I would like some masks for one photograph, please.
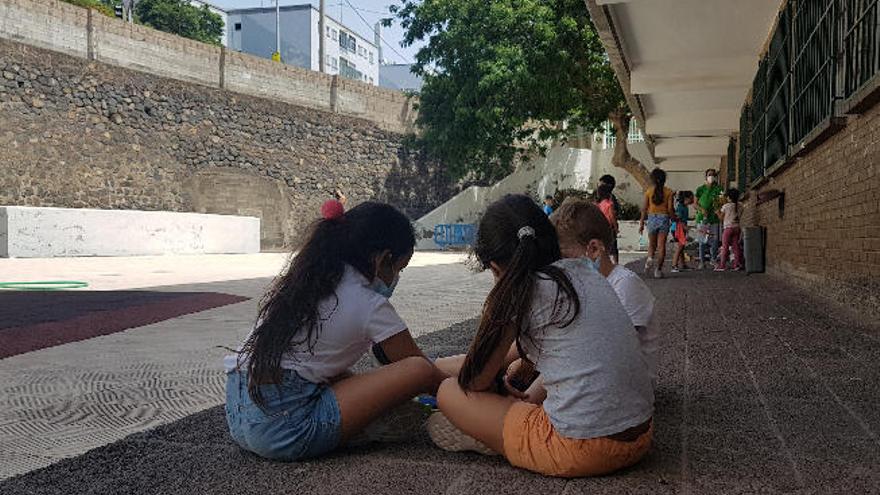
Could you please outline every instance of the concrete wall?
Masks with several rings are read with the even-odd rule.
[[[209,86],[219,87],[220,79],[219,67],[221,54],[220,48],[166,33],[135,24],[124,23],[117,19],[94,13],[92,17],[93,34],[94,60],[105,63],[156,75]]]
[[[343,81],[286,65],[262,63],[267,61],[251,55],[224,53],[219,48],[125,22],[55,0],[0,0],[0,38],[71,55],[188,82],[226,89],[247,95],[271,98],[368,120],[389,131],[401,133],[411,132],[415,114],[412,109],[413,101],[398,92],[355,81]],[[303,25],[309,27],[311,9],[304,11]]]
[[[64,2],[53,0],[1,0],[0,5],[0,37],[84,58],[89,55],[88,11]]]
[[[161,212],[19,207],[15,206],[0,206],[0,257],[25,258],[75,256],[124,256],[178,254],[243,254],[260,252],[260,219],[250,217]]]
[[[865,316],[880,316],[880,198],[880,105],[876,105],[864,114],[852,117],[847,126],[811,152],[792,163],[790,167],[750,194],[744,217],[748,224],[765,226],[767,230],[767,263],[769,271],[852,307]],[[778,199],[757,206],[757,192],[767,192],[771,190],[785,191],[784,210],[780,218]]]

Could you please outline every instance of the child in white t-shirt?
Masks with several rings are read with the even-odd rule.
[[[512,465],[546,475],[568,477],[603,475],[637,463],[649,449],[652,437],[653,392],[649,373],[628,315],[608,282],[579,259],[562,259],[555,229],[535,202],[526,195],[509,195],[488,206],[480,222],[473,253],[482,265],[493,273],[496,281],[486,300],[477,333],[455,377],[445,380],[438,391],[439,412],[428,419],[428,431],[436,445],[448,450],[474,450],[502,453]],[[507,389],[512,394],[504,397],[495,391],[496,377],[507,368],[506,385],[520,372],[507,367],[512,348],[519,363],[530,362],[541,375],[524,392]]]
[[[639,276],[623,266],[612,263],[607,251],[607,247],[613,238],[613,232],[603,213],[594,205],[586,201],[578,200],[567,200],[550,218],[557,230],[562,256],[569,258],[581,258],[606,278],[617,294],[623,306],[626,310],[638,335],[644,357],[648,365],[655,383],[657,378],[659,335],[656,326],[652,323],[655,299],[650,290]]]
[[[429,361],[416,346],[406,326],[388,300],[413,253],[415,238],[410,221],[390,204],[363,202],[346,213],[340,201],[327,201],[321,209],[324,218],[313,224],[308,238],[261,303],[257,323],[237,354],[226,357],[227,381],[226,414],[231,436],[241,447],[266,458],[291,461],[322,455],[353,439],[372,422],[396,406],[421,393],[435,393],[441,381],[448,376]],[[375,344],[379,344],[390,363],[370,372],[354,376],[347,370]]]
[[[734,254],[734,261],[733,270],[741,270],[743,267],[743,255],[740,243],[741,237],[740,218],[742,211],[742,207],[739,203],[740,191],[735,188],[729,188],[726,194],[727,202],[719,209],[718,214],[722,221],[723,226],[721,255],[719,264],[715,271],[725,271],[729,253],[732,248]]]

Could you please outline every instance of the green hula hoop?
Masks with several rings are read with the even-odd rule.
[[[0,282],[0,290],[36,291],[50,291],[74,289],[86,288],[89,284],[87,282],[75,281],[36,281],[32,282]]]

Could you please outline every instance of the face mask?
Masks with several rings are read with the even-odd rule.
[[[399,274],[396,274],[390,286],[385,283],[380,277],[376,276],[373,281],[369,286],[372,290],[381,295],[387,298],[391,297],[399,281]]]
[[[594,260],[587,257],[583,258],[585,264],[594,271],[598,273],[600,272],[601,261],[601,257],[598,257]]]
[[[716,181],[716,177],[714,176],[709,176],[708,175],[707,180],[710,184],[714,184]]]

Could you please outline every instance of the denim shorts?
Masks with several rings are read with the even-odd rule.
[[[339,445],[341,429],[341,415],[333,390],[326,385],[313,383],[300,377],[294,370],[284,370],[282,383],[278,385],[261,385],[260,389],[266,405],[262,408],[253,402],[248,394],[247,375],[244,371],[234,371],[227,374],[226,418],[231,436],[243,448],[263,457],[275,460],[290,461],[319,456],[333,450]]]
[[[669,216],[664,214],[649,214],[647,218],[647,231],[649,235],[656,235],[660,233],[666,233],[669,231],[671,224],[671,220]]]

